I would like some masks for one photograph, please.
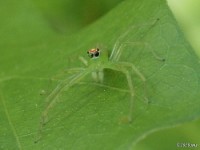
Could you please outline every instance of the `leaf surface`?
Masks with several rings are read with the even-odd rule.
[[[152,132],[163,128],[170,127],[199,118],[200,114],[200,108],[199,101],[200,93],[199,88],[200,68],[197,57],[183,36],[172,15],[167,6],[165,1],[157,0],[148,1],[142,0],[133,1],[129,0],[122,2],[105,15],[92,24],[72,35],[62,34],[54,30],[39,10],[33,3],[21,0],[17,2],[13,1],[1,2],[1,26],[0,30],[1,34],[0,79],[0,115],[1,119],[0,130],[1,135],[0,139],[1,145],[1,149],[72,149],[103,150],[130,149],[142,138]],[[87,50],[96,46],[96,44],[101,44],[111,53],[113,47],[117,39],[127,31],[126,36],[120,40],[121,43],[132,42],[132,44],[125,44],[122,48],[122,54],[119,61],[123,61],[132,63],[140,70],[147,80],[146,85],[146,94],[141,79],[134,73],[131,74],[135,91],[133,117],[133,121],[130,123],[123,122],[122,118],[128,114],[130,102],[130,95],[128,88],[126,79],[123,73],[107,69],[104,70],[105,79],[103,85],[95,84],[91,76],[87,76],[80,82],[69,89],[58,94],[59,99],[56,104],[49,112],[49,121],[42,130],[41,134],[42,138],[35,144],[33,139],[37,136],[41,114],[46,105],[45,98],[59,83],[61,79],[50,80],[55,76],[68,68],[85,67],[79,60],[77,56],[82,56],[88,59],[86,55]],[[165,61],[160,61],[153,55],[152,50],[160,57],[165,58]],[[150,103],[146,104],[143,100],[146,95]],[[72,74],[67,74],[62,79],[67,78]],[[155,22],[159,17],[159,22]]]

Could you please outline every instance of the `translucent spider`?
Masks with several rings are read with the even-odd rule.
[[[117,39],[116,43],[115,43],[111,53],[109,57],[107,50],[103,49],[100,49],[99,47],[88,50],[87,53],[89,57],[89,59],[85,59],[84,57],[79,57],[79,58],[83,63],[86,67],[87,68],[73,68],[68,70],[74,71],[74,69],[77,73],[75,74],[70,78],[65,79],[60,82],[52,92],[48,95],[46,99],[49,103],[42,113],[41,118],[40,126],[40,130],[48,121],[48,113],[51,108],[56,104],[58,97],[63,90],[65,90],[65,91],[75,84],[76,84],[85,78],[88,74],[92,74],[92,78],[96,81],[100,83],[102,83],[104,78],[104,74],[103,70],[106,69],[110,69],[116,71],[118,71],[124,74],[126,78],[130,93],[130,102],[129,113],[127,114],[127,118],[128,122],[131,122],[133,118],[132,115],[133,115],[134,97],[135,93],[131,74],[133,73],[137,74],[139,78],[143,81],[145,86],[145,84],[146,80],[143,74],[138,70],[134,64],[127,62],[123,62],[119,61],[124,46],[131,44],[131,45],[140,44],[144,45],[144,43],[147,47],[150,46],[146,43],[140,42],[127,42],[123,43],[119,42],[129,33],[129,30],[126,32]],[[163,59],[158,57],[151,48],[150,49],[155,57],[160,60],[165,60]],[[151,27],[153,27],[159,19],[155,19],[151,24]],[[134,28],[134,25],[133,27],[130,28]]]

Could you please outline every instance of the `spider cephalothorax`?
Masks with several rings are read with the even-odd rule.
[[[100,54],[100,52],[99,48],[95,48],[88,50],[87,53],[90,58],[98,58]]]

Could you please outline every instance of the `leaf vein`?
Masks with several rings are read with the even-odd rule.
[[[0,98],[3,104],[3,105],[5,112],[7,118],[12,131],[17,143],[17,145],[19,149],[20,150],[22,150],[22,146],[20,142],[19,137],[14,126],[10,117],[10,115],[8,111],[6,103],[3,96],[2,90],[0,90]]]

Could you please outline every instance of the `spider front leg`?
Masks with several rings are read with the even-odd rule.
[[[88,62],[84,57],[80,56],[79,55],[79,59],[87,68],[88,66]]]
[[[96,70],[91,73],[92,74],[92,78],[93,78],[95,82],[99,83],[103,83],[104,75],[104,74],[103,70]]]
[[[111,55],[110,60],[113,61],[118,61],[120,59],[122,51],[123,51],[126,46],[133,46],[140,45],[145,46],[145,49],[146,47],[149,51],[150,49],[150,51],[154,57],[156,59],[160,61],[165,61],[165,58],[163,58],[159,56],[158,55],[147,42],[135,41],[137,42],[125,42],[120,45],[120,47],[119,45],[117,50],[114,45],[114,49],[116,52],[115,54]]]
[[[95,82],[103,83],[104,75],[103,69],[99,70],[101,69],[96,70],[92,71],[91,75]],[[79,59],[87,68],[88,66],[88,62],[84,57],[80,56],[79,55]]]
[[[129,29],[130,30],[128,30],[118,37],[115,43],[112,51],[110,57],[111,60],[113,60],[119,57],[116,57],[119,53],[120,55],[119,51],[120,53],[119,49],[121,49],[121,44],[122,46],[121,42],[122,44],[123,38],[124,40],[126,36],[127,37],[128,34],[133,30],[138,28],[139,30],[141,26],[142,27],[149,26],[149,28],[146,28],[146,33],[147,33],[158,23],[160,19],[158,18],[154,19],[151,21],[152,22],[140,24],[131,26]]]

